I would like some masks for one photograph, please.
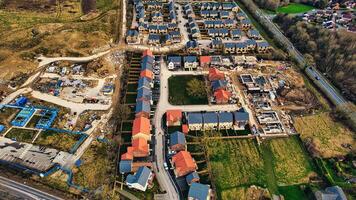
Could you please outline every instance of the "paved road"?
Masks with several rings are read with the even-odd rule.
[[[268,27],[269,31],[273,33],[274,38],[278,40],[282,44],[283,44],[289,54],[296,59],[300,66],[305,66],[307,62],[305,60],[303,56],[294,46],[289,40],[289,39],[285,37],[281,30],[258,8],[252,1],[248,0],[240,0],[245,4],[250,6],[257,16],[260,23],[264,24]],[[314,77],[318,77],[316,84],[331,101],[335,105],[337,106],[347,102],[341,94],[337,92],[334,86],[328,81],[326,77],[321,74],[316,68],[312,68],[312,72],[306,68],[306,73],[309,77],[315,81],[317,79]]]
[[[39,190],[26,185],[12,180],[4,177],[0,176],[0,185],[7,188],[10,194],[11,193],[17,194],[20,193],[28,198],[26,199],[43,200],[63,200],[62,198],[55,196]]]

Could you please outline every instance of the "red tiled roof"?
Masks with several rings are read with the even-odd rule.
[[[132,141],[133,154],[136,155],[134,154],[143,155],[148,155],[149,150],[149,146],[148,145],[147,140],[146,140],[142,138],[137,138]]]
[[[211,61],[211,57],[209,56],[200,56],[200,64],[210,63]]]
[[[153,79],[153,72],[147,69],[142,71],[141,70],[140,77],[145,77],[151,79]]]
[[[209,71],[209,79],[210,81],[217,80],[223,80],[225,77],[224,73],[223,73],[219,70],[215,68],[210,68]]]
[[[180,151],[180,152],[173,156],[172,161],[174,164],[176,169],[176,173],[178,177],[181,176],[183,176],[191,172],[196,170],[197,166],[191,155],[188,151]]]
[[[132,136],[133,135],[135,135],[141,133],[149,135],[150,133],[151,126],[150,124],[150,120],[144,117],[137,117],[133,122]]]
[[[166,113],[166,118],[167,122],[171,122],[173,123],[177,121],[181,120],[182,116],[182,110],[176,109],[178,110],[167,110]]]
[[[189,130],[189,129],[187,124],[183,124],[182,127],[182,131],[186,136],[188,134]]]
[[[133,147],[128,147],[127,150],[127,152],[121,155],[121,160],[133,160]]]
[[[226,101],[231,97],[231,93],[223,89],[218,89],[215,93],[214,91],[214,96],[215,96],[217,101]]]
[[[152,57],[153,55],[152,51],[151,51],[148,49],[143,52],[143,56],[142,57],[148,56],[147,55]]]

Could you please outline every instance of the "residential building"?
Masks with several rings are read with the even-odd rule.
[[[139,78],[137,91],[138,90],[142,88],[151,89],[153,86],[153,84],[151,80],[146,77],[142,77],[140,78]]]
[[[153,175],[150,169],[146,167],[140,167],[137,172],[133,175],[129,174],[126,179],[126,184],[129,188],[133,188],[142,191],[146,191],[148,185],[153,179]]]
[[[167,110],[166,113],[166,119],[167,127],[174,126],[179,126],[181,125],[182,115],[182,110],[176,109],[172,110]]]
[[[199,184],[201,183],[192,183],[189,190],[188,195],[188,200],[210,200],[211,198],[211,190],[209,185]]]
[[[132,171],[132,160],[121,160],[119,164],[119,171],[121,174],[128,173]]]
[[[230,37],[233,39],[240,39],[242,35],[242,33],[240,29],[231,29],[230,32]]]
[[[177,152],[186,150],[186,141],[184,133],[183,133],[179,131],[176,131],[170,134],[170,141],[169,139],[170,145],[170,149]]]
[[[200,67],[204,68],[206,67],[210,67],[211,60],[211,56],[200,56],[200,60],[199,58],[200,62]]]
[[[250,39],[254,39],[257,40],[261,39],[261,36],[259,32],[255,29],[250,29],[249,31],[248,29],[247,35]]]
[[[195,182],[195,183],[200,181],[200,178],[197,172],[195,171],[191,173],[186,176],[186,181],[188,185],[190,185]]]
[[[175,173],[176,177],[179,177],[184,176],[192,172],[196,171],[197,167],[197,165],[194,159],[192,158],[191,154],[187,151],[180,151],[179,153],[175,154],[172,158],[172,164],[174,165],[175,169]]]
[[[151,139],[151,128],[150,121],[148,118],[142,117],[137,117],[139,118],[135,118],[133,122],[132,135],[132,139],[141,138],[146,139],[144,140],[150,141]]]
[[[142,138],[136,138],[132,140],[132,151],[133,157],[145,157],[149,156],[149,146],[146,139]]]
[[[142,100],[144,101],[138,101],[136,102],[135,113],[135,117],[144,117],[149,118],[150,116],[151,109],[150,104],[150,102],[148,101]]]
[[[219,70],[215,68],[210,68],[209,71],[208,77],[209,81],[222,80],[226,79],[225,78],[225,74]]]
[[[324,191],[318,190],[320,191],[315,192],[315,198],[318,200],[347,200],[347,198],[341,187],[337,186],[327,187]]]
[[[232,129],[234,124],[233,115],[231,112],[220,112],[218,113],[219,123],[219,129]]]
[[[203,126],[203,121],[202,114],[197,112],[189,112],[191,113],[187,113],[187,121],[189,129],[190,130],[202,130]]]
[[[151,103],[152,105],[152,90],[150,89],[148,89],[144,87],[143,87],[137,90],[137,99],[135,100],[140,101],[147,101]]]
[[[160,35],[156,34],[149,34],[148,39],[148,44],[151,45],[159,45],[161,43],[160,40]]]
[[[223,89],[218,89],[218,90],[214,92],[214,96],[217,104],[226,104],[228,103],[231,96],[231,93]]]
[[[252,24],[250,20],[246,18],[246,19],[241,20],[241,29],[245,31],[249,30],[252,26]]]
[[[268,43],[268,42],[263,41],[261,42],[257,42],[257,49],[258,53],[264,53],[268,52],[271,48],[269,44]]]
[[[218,116],[216,112],[205,112],[207,113],[202,113],[204,125],[203,124],[203,129],[206,130],[214,130],[218,129]]]
[[[173,70],[179,68],[177,69],[181,68],[182,64],[182,58],[179,56],[168,56],[167,58],[168,68],[169,70]]]
[[[214,80],[213,82],[212,80],[211,86],[212,84],[213,91],[215,91],[219,89],[226,89],[227,85],[227,81],[225,80]]]
[[[197,68],[198,64],[197,57],[195,56],[185,56],[184,58],[183,56],[184,64],[184,69],[187,70],[192,71],[190,70],[195,70]]]
[[[137,43],[138,41],[138,36],[139,34],[137,30],[130,30],[132,29],[128,30],[126,38],[126,42],[129,44],[133,43]]]
[[[149,80],[153,80],[154,76],[152,71],[148,69],[141,71],[140,76],[141,77],[145,77],[149,79]]]
[[[249,120],[249,113],[247,112],[243,109],[241,109],[241,110],[233,112],[234,118],[234,122],[236,129],[244,129],[247,124],[248,124]]]

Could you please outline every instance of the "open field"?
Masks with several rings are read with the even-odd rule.
[[[240,186],[248,186],[253,184],[256,185],[264,186],[266,177],[264,172],[263,159],[254,140],[242,139],[233,139],[229,140],[208,140],[206,145],[207,145],[208,154],[210,158],[210,162],[212,169],[213,176],[215,177],[215,183],[217,190],[220,200],[225,190],[229,190]]]
[[[34,143],[36,145],[57,149],[57,150],[69,152],[70,150],[79,139],[81,137],[80,135],[65,133],[59,133],[51,131],[46,131],[41,133]]]
[[[292,14],[303,13],[313,9],[315,8],[312,6],[307,5],[303,4],[295,3],[290,3],[289,5],[277,8],[277,12],[280,13]]]
[[[169,83],[169,102],[174,105],[192,105],[203,104],[207,104],[208,102],[207,96],[203,98],[199,98],[192,96],[189,95],[186,89],[188,81],[193,80],[191,79],[196,78],[199,80],[204,80],[202,76],[197,76],[189,75],[187,76],[176,76],[170,77],[168,81]]]
[[[31,143],[35,136],[38,132],[39,131],[31,130],[16,128],[12,128],[6,135],[5,137],[8,138],[13,139],[19,142]]]
[[[319,155],[324,158],[327,158],[346,155],[352,149],[343,147],[342,145],[349,145],[353,147],[353,150],[355,150],[356,144],[353,138],[353,133],[348,129],[340,123],[333,120],[328,112],[302,117],[294,117],[295,124],[294,124],[297,131],[300,135],[302,139],[307,145],[310,149],[315,155]]]
[[[81,158],[82,163],[79,167],[75,167],[73,170],[74,174],[73,179],[73,183],[80,185],[86,188],[92,189],[96,189],[104,185],[109,183],[110,174],[109,174],[112,170],[113,166],[109,156],[109,146],[106,144],[97,142],[93,142],[89,148],[85,152]]]
[[[297,184],[303,183],[307,183],[310,176],[315,175],[313,171],[313,167],[308,156],[302,147],[297,137],[292,137],[288,138],[274,139],[267,142],[272,154],[274,170],[278,186]]]
[[[243,187],[233,188],[226,190],[223,191],[221,197],[222,195],[221,199],[225,200],[236,199],[240,200],[261,199],[270,199],[270,195],[266,189],[259,188],[255,186],[252,186],[248,188],[247,187]]]

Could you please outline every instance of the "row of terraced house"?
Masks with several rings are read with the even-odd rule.
[[[122,154],[119,166],[120,173],[124,174],[128,174],[125,182],[128,187],[143,191],[145,191],[150,185],[153,179],[153,175],[150,168],[152,167],[150,152],[151,130],[150,112],[152,103],[152,91],[154,75],[152,71],[154,60],[154,58],[151,51],[147,50],[143,54],[141,64],[140,76],[138,83],[136,104],[135,111],[135,118],[132,127],[132,146],[127,147],[126,153]],[[137,172],[134,174],[129,174],[133,172]]]

